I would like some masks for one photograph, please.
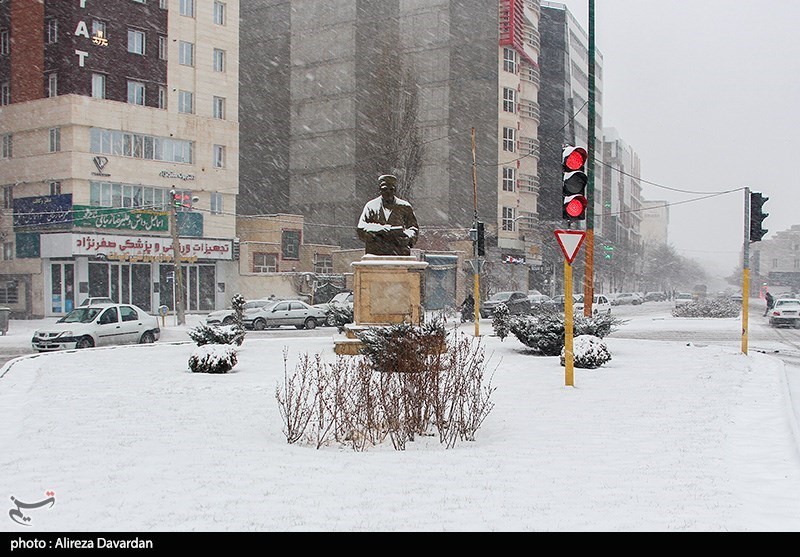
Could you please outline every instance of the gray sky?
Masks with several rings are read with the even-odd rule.
[[[747,186],[769,198],[763,209],[770,215],[763,224],[769,231],[765,239],[800,222],[800,182],[794,170],[800,149],[800,109],[800,40],[796,23],[800,20],[800,3],[795,0],[698,0],[694,1],[616,0],[595,0],[596,45],[604,57],[603,125],[616,128],[622,138],[641,156],[641,178],[669,188],[713,193]],[[715,273],[729,275],[739,263],[743,245],[744,193],[738,192],[670,207],[669,241],[681,255],[703,262]],[[699,198],[643,183],[643,195],[648,199],[663,199],[673,203]],[[562,1],[588,33],[588,0]]]

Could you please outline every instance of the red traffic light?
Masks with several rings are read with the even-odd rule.
[[[566,147],[563,152],[563,164],[566,171],[576,171],[583,168],[588,158],[588,153],[583,147]]]
[[[585,218],[585,213],[588,202],[585,196],[580,195],[576,195],[565,199],[564,212],[567,217],[575,219]]]

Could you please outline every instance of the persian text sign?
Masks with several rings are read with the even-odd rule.
[[[72,225],[72,194],[66,194],[58,195],[18,198],[13,200],[13,227],[17,229]]]
[[[168,214],[164,212],[120,208],[98,207],[75,205],[74,226],[78,227],[124,229],[139,231],[168,231]]]
[[[172,240],[168,237],[142,237],[107,235],[72,234],[72,255],[84,255],[93,256],[102,255],[111,260],[152,262],[153,261],[170,261],[173,257]],[[231,241],[225,240],[188,238],[180,238],[181,260],[232,260]]]

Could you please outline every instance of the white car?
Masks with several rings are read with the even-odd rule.
[[[325,310],[311,306],[301,300],[281,300],[265,306],[245,315],[243,321],[244,327],[256,330],[263,330],[267,328],[275,328],[285,325],[292,325],[299,329],[313,329],[318,325],[325,322],[327,315]]]
[[[800,328],[800,299],[790,298],[779,298],[774,301],[773,307],[768,311],[769,320],[769,324],[774,327],[782,325],[792,326],[796,328]]]
[[[230,325],[234,323],[235,319],[235,311],[231,308],[210,312],[206,318],[206,325]],[[243,307],[243,315],[246,315],[260,308],[275,302],[276,301],[273,297],[272,299],[262,299],[247,301]]]
[[[610,314],[612,310],[611,303],[605,294],[597,294],[593,296],[592,309],[592,315],[595,316],[602,314]],[[581,296],[579,301],[573,305],[574,314],[583,314],[584,308],[583,297]]]
[[[680,307],[691,303],[695,300],[693,294],[689,293],[677,293],[674,299],[675,307]]]
[[[157,317],[151,315],[135,305],[127,304],[104,303],[77,308],[51,325],[35,331],[32,340],[32,348],[39,353],[67,349],[80,349],[100,346],[143,343],[152,343],[160,338],[160,330]]]
[[[643,299],[638,293],[630,292],[623,293],[618,293],[613,299],[613,305],[639,305],[643,303]]]

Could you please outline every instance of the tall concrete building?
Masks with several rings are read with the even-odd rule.
[[[669,205],[667,201],[663,200],[642,200],[642,205],[643,209],[641,225],[640,225],[642,241],[647,244],[664,245],[668,243],[669,209]]]
[[[3,146],[0,173],[3,201],[0,225],[4,256],[0,270],[0,302],[20,317],[61,315],[89,296],[105,296],[155,312],[161,304],[173,307],[173,272],[172,233],[168,224],[173,189],[182,201],[177,215],[187,310],[209,310],[226,305],[231,294],[224,289],[237,275],[234,261],[235,209],[238,187],[238,74],[239,24],[238,1],[162,0],[7,0],[0,3],[0,134]]]
[[[240,110],[248,115],[241,123],[241,191],[238,208],[239,214],[295,213],[305,215],[304,241],[362,248],[354,229],[364,203],[377,195],[377,176],[389,172],[399,175],[398,196],[411,200],[422,228],[420,247],[465,240],[476,216],[486,223],[488,258],[522,261],[526,255],[536,257],[539,238],[532,233],[538,201],[538,98],[539,0],[268,0],[243,4],[241,40],[242,60]],[[475,130],[474,165],[471,130]]]

